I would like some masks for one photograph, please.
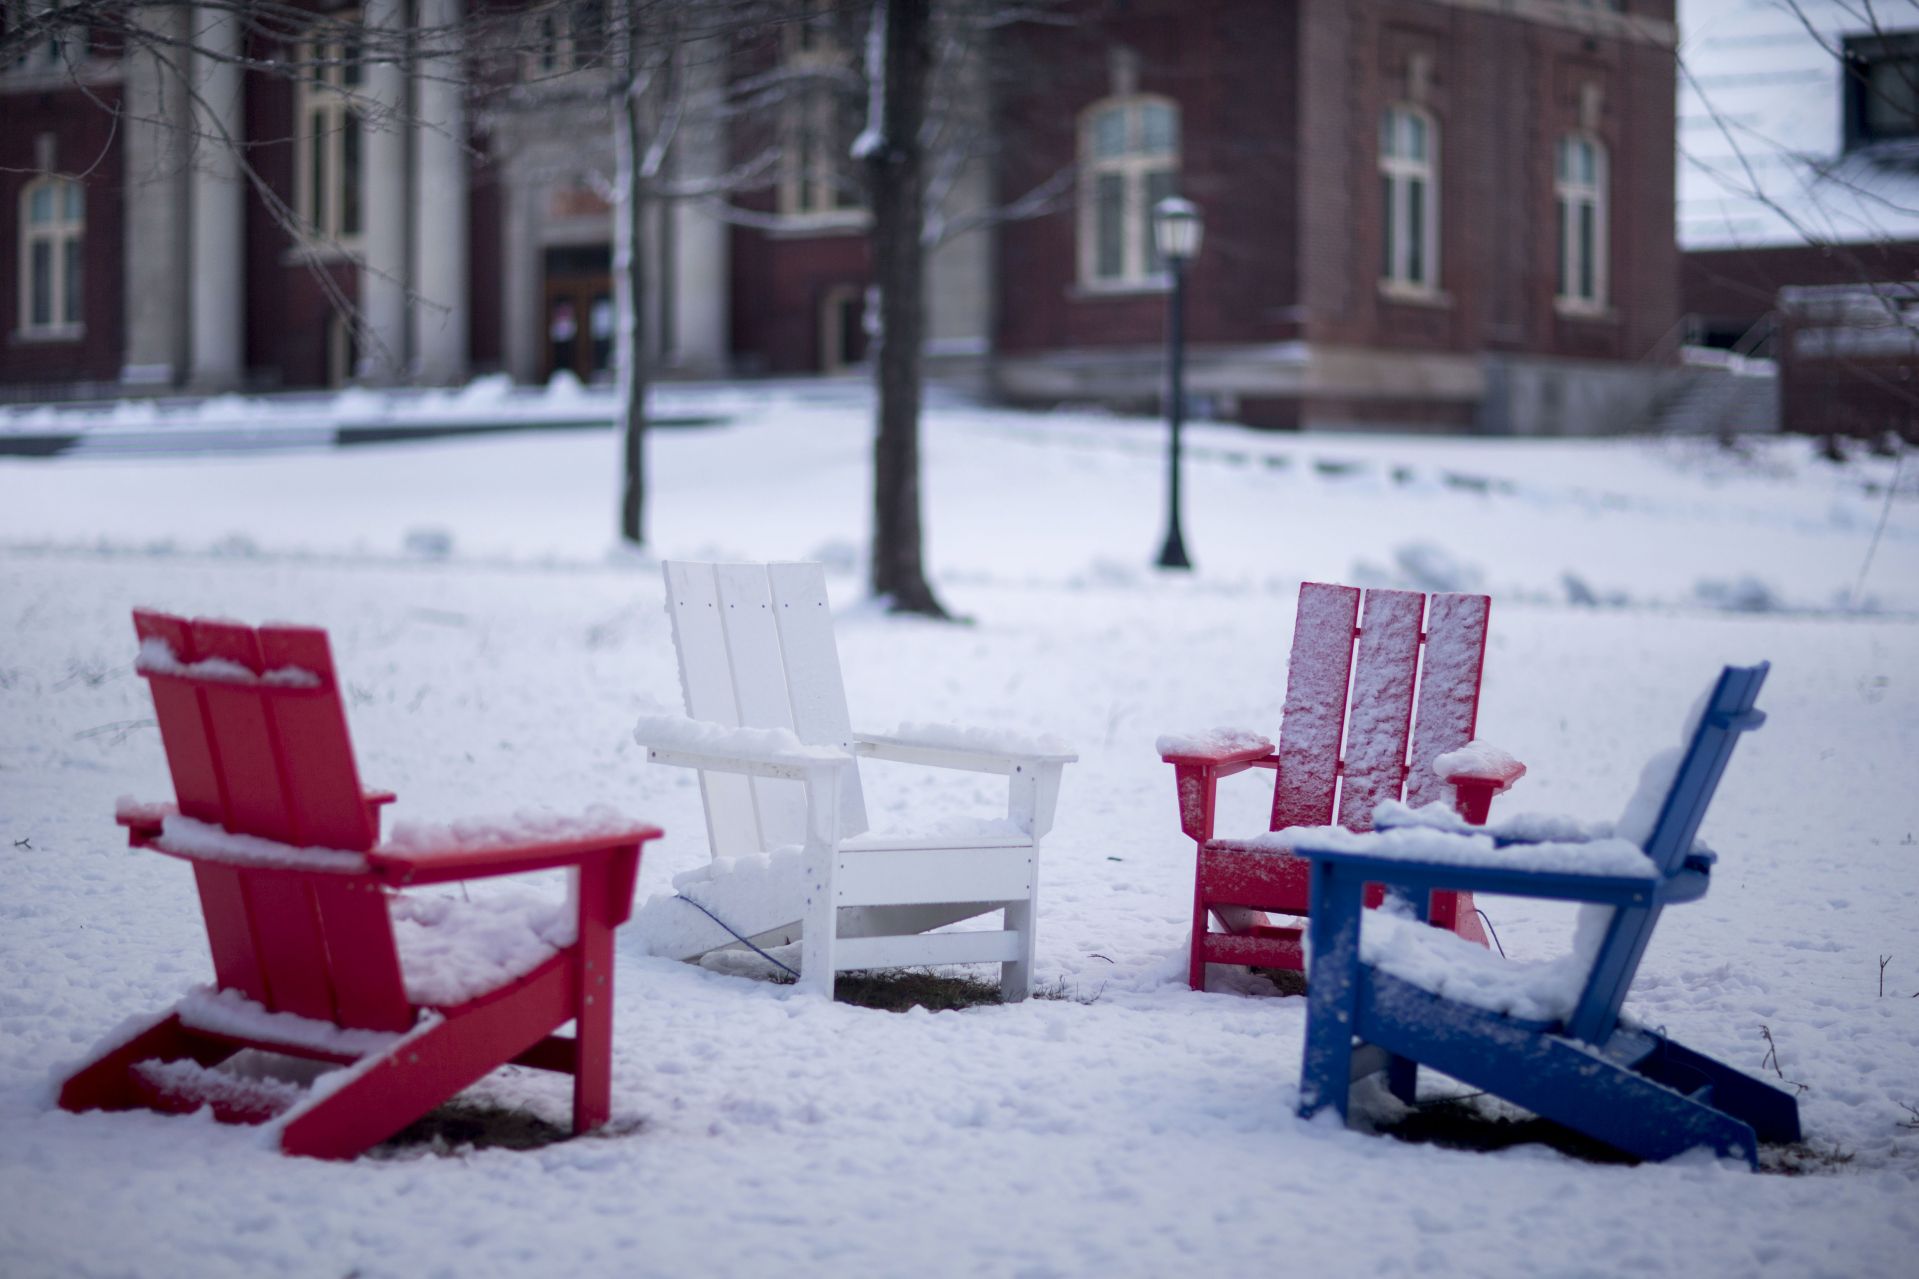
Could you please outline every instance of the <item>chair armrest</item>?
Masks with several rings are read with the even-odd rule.
[[[431,884],[583,865],[593,859],[631,851],[664,833],[656,826],[634,823],[621,828],[582,829],[579,834],[542,838],[506,839],[440,844],[428,841],[382,845],[365,854],[368,865],[395,887]]]
[[[1269,739],[1246,730],[1219,727],[1206,733],[1162,735],[1155,743],[1162,760],[1174,766],[1182,832],[1202,845],[1212,840],[1218,780],[1254,768],[1276,768],[1278,759]]]
[[[802,780],[812,773],[835,770],[853,763],[853,755],[844,749],[804,744],[789,730],[732,727],[679,716],[644,716],[635,724],[634,740],[647,748],[649,761],[708,770]]]
[[[851,745],[858,756],[894,762],[996,774],[1010,774],[1023,769],[1060,768],[1079,759],[1071,750],[1049,749],[1054,743],[1002,736],[997,739],[984,732],[905,725],[891,734],[854,732]]]
[[[160,801],[148,802],[135,800],[132,796],[121,796],[115,803],[115,822],[128,830],[129,846],[134,847],[146,847],[161,836],[166,818],[178,814],[177,804]]]
[[[1635,845],[1623,839],[1608,839],[1498,843],[1489,834],[1452,832],[1416,827],[1357,833],[1338,827],[1293,827],[1249,841],[1253,847],[1270,847],[1374,881],[1421,891],[1446,889],[1625,905],[1645,902],[1660,894],[1664,881],[1650,859]]]
[[[1452,788],[1458,813],[1469,823],[1483,824],[1487,819],[1493,797],[1506,791],[1527,772],[1526,766],[1502,749],[1475,739],[1459,749],[1441,754],[1433,762],[1433,771]]]
[[[1214,769],[1235,765],[1249,766],[1274,756],[1273,743],[1267,738],[1246,729],[1219,728],[1203,733],[1161,735],[1154,744],[1163,761],[1174,764]]]

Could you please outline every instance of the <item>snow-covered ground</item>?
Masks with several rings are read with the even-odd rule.
[[[650,529],[667,556],[825,559],[856,726],[942,721],[1056,734],[1079,749],[1043,857],[1038,976],[1062,998],[939,1014],[866,1011],[621,949],[613,1134],[546,1147],[323,1164],[271,1155],[252,1131],[148,1114],[71,1116],[50,1107],[52,1075],[126,1015],[160,1008],[211,974],[189,871],[125,846],[110,817],[117,795],[165,796],[168,782],[127,615],[131,605],[323,624],[332,632],[365,777],[400,791],[402,820],[609,801],[668,830],[645,854],[643,898],[706,859],[697,787],[681,771],[646,766],[631,725],[679,701],[657,567],[611,547],[616,444],[608,432],[532,434],[374,448],[0,462],[0,1264],[1,1275],[763,1274],[1152,1275],[1266,1264],[1313,1273],[1908,1274],[1919,1222],[1919,786],[1919,477],[1870,456],[1835,467],[1789,438],[1728,456],[1705,442],[1463,440],[1193,432],[1186,533],[1199,572],[1171,579],[1147,568],[1161,536],[1162,434],[1150,422],[941,408],[926,423],[928,558],[937,589],[971,626],[888,618],[861,600],[869,420],[859,401],[729,390],[730,426],[656,435]],[[1532,769],[1499,808],[1610,817],[1719,663],[1771,658],[1766,728],[1742,742],[1703,832],[1723,858],[1706,899],[1667,914],[1641,970],[1629,1012],[1745,1069],[1801,1084],[1809,1173],[1759,1176],[1697,1157],[1637,1168],[1592,1165],[1537,1147],[1482,1154],[1411,1145],[1294,1118],[1304,1004],[1223,969],[1204,996],[1183,986],[1192,869],[1154,737],[1221,724],[1277,730],[1296,587],[1303,578],[1485,589],[1495,596],[1480,730]],[[998,789],[880,765],[865,773],[875,827],[995,812]],[[1508,952],[1545,957],[1571,937],[1564,908],[1500,899],[1484,902]],[[478,1091],[563,1120],[562,1078],[507,1071]],[[1226,827],[1254,833],[1268,798],[1252,776],[1228,784]]]

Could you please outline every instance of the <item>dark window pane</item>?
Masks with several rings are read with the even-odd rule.
[[[1427,283],[1427,265],[1424,252],[1425,228],[1425,181],[1418,179],[1408,179],[1405,184],[1407,211],[1405,232],[1406,240],[1407,280],[1414,283]]]
[[[78,236],[69,236],[64,243],[65,302],[64,323],[78,324],[82,317],[81,305],[82,289],[82,239]]]
[[[341,131],[341,225],[339,230],[342,237],[359,234],[361,221],[361,201],[360,124],[356,112],[350,110],[343,113]]]
[[[323,111],[316,110],[309,113],[308,132],[310,148],[307,203],[302,212],[309,226],[316,230],[323,229],[326,200],[326,152],[330,142],[326,132],[326,117]]]
[[[29,324],[33,327],[47,327],[53,323],[53,307],[52,296],[53,278],[51,241],[43,238],[32,242],[30,250],[30,293]]]
[[[1865,122],[1870,139],[1907,137],[1919,132],[1919,59],[1888,59],[1871,64],[1866,75]]]
[[[1392,177],[1381,175],[1381,195],[1382,257],[1381,276],[1389,280],[1396,278],[1395,182]]]
[[[1124,181],[1119,175],[1105,174],[1097,177],[1095,195],[1096,251],[1095,276],[1102,279],[1117,278],[1124,274]]]
[[[1579,274],[1578,297],[1589,301],[1596,300],[1594,271],[1595,265],[1595,208],[1590,202],[1582,202],[1579,206],[1578,256]]]

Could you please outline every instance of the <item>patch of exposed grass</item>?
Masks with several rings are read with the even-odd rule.
[[[524,1109],[500,1106],[456,1098],[411,1124],[370,1152],[373,1158],[402,1158],[425,1154],[448,1155],[471,1149],[535,1150],[573,1137],[570,1129],[548,1121]]]
[[[974,976],[942,974],[924,967],[866,972],[844,972],[838,976],[835,986],[835,998],[838,1002],[885,1011],[902,1012],[915,1006],[934,1011],[955,1010],[1002,1002],[999,985]]]

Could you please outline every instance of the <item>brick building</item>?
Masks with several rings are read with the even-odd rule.
[[[937,162],[934,220],[950,230],[929,253],[928,353],[934,368],[1022,402],[1152,403],[1158,397],[1168,278],[1150,243],[1148,207],[1175,191],[1201,205],[1208,230],[1189,287],[1192,389],[1222,415],[1275,426],[1426,427],[1553,433],[1624,429],[1642,421],[1658,393],[1679,307],[1673,230],[1674,18],[1671,0],[1066,0],[1073,21],[1003,28],[947,86],[975,148]],[[356,62],[332,25],[288,53],[320,71],[295,79],[198,57],[172,71],[138,53],[119,59],[75,32],[65,49],[27,48],[0,75],[0,233],[19,251],[0,254],[0,396],[460,380],[496,368],[531,382],[560,369],[603,377],[611,351],[613,135],[604,81],[605,10],[589,4],[528,4],[516,59],[483,94],[458,94],[432,68]],[[706,117],[672,153],[683,186],[728,171],[757,175],[716,197],[665,202],[649,224],[646,329],[660,367],[685,374],[830,372],[866,354],[867,222],[845,146],[861,121],[857,66],[866,6],[811,5],[809,17],[693,60],[712,95],[782,70],[808,89],[768,110]],[[353,14],[380,29],[433,30],[460,21],[461,0],[365,0]],[[199,44],[226,39],[217,11],[181,5],[153,21],[201,24]],[[203,144],[210,112],[219,132],[246,142],[250,178]],[[111,128],[100,104],[129,103],[125,127]],[[365,327],[345,323],[338,300],[356,303]]]

